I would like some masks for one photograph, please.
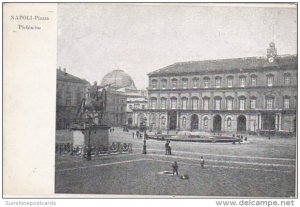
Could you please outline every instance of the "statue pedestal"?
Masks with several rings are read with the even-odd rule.
[[[108,130],[110,127],[106,125],[91,125],[93,126],[86,127],[83,132],[84,134],[84,144],[85,146],[98,147],[102,146],[103,147],[108,147],[109,145],[109,137],[108,139],[109,134]]]

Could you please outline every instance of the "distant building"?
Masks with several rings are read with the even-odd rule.
[[[113,90],[115,89],[109,88],[108,87],[107,94],[107,107],[104,115],[103,124],[105,124],[112,127],[117,126],[122,126],[126,124],[126,100],[127,98],[125,94],[124,96],[124,93]]]
[[[229,132],[272,131],[279,131],[296,132],[296,120],[297,98],[297,55],[291,55],[279,56],[274,43],[270,43],[266,57],[254,57],[212,60],[185,62],[176,63],[155,71],[148,74],[149,78],[148,103],[148,109],[143,109],[135,110],[133,123],[138,124],[142,121],[146,121],[149,127],[152,124],[156,129],[182,130],[221,131]]]
[[[90,86],[89,82],[85,80],[72,75],[66,72],[66,69],[61,70],[61,68],[58,68],[57,71],[56,97],[56,129],[66,129],[70,127],[77,115],[77,110],[79,105],[87,90]]]
[[[139,123],[133,123],[133,119],[138,119],[133,117],[135,115],[133,114],[137,115],[135,112],[134,114],[134,110],[144,110],[148,109],[148,99],[146,97],[142,96],[140,97],[128,97],[127,100],[127,124],[128,126],[137,127],[139,126]]]
[[[105,114],[106,119],[105,120],[106,124],[113,126],[117,126],[132,125],[132,109],[129,108],[128,105],[134,105],[134,103],[139,104],[147,105],[147,101],[146,97],[147,95],[147,91],[139,90],[135,86],[134,82],[130,76],[122,70],[113,70],[104,76],[101,82],[101,86],[109,85],[108,89],[108,93],[107,111]]]

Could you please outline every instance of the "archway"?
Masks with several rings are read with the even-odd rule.
[[[169,129],[172,130],[176,130],[177,126],[177,112],[175,111],[170,111],[169,113],[168,111],[169,123]]]
[[[237,124],[237,131],[240,131],[245,132],[246,130],[246,117],[244,115],[240,115],[239,117],[238,115]]]
[[[220,115],[215,115],[213,119],[213,130],[214,132],[218,132],[221,131],[221,126],[222,120]]]
[[[132,125],[133,119],[132,118],[128,118],[128,119],[127,123],[128,121],[128,125]]]
[[[191,118],[191,129],[194,130],[195,129],[196,131],[199,127],[199,119],[197,115],[195,114],[193,114]]]

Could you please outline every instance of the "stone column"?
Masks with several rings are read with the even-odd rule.
[[[177,124],[176,128],[179,129],[180,127],[180,112],[177,112]]]
[[[282,115],[280,112],[278,115],[278,130],[281,130],[282,122]]]
[[[258,120],[257,127],[259,128],[256,128],[261,130],[262,128],[262,119],[261,114],[258,114]]]
[[[278,114],[275,114],[275,129],[278,130]]]

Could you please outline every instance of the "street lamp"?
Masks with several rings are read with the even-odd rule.
[[[146,125],[145,121],[146,123],[146,118],[145,118],[142,123],[140,129],[143,133],[144,132],[143,147],[142,155],[143,154],[147,154],[146,147],[146,139],[145,135],[146,131]]]
[[[88,121],[89,126],[88,127],[88,141],[87,156],[87,160],[90,161],[91,159],[91,149],[90,142],[91,136],[90,138],[91,134],[92,119],[93,118],[89,118]]]

